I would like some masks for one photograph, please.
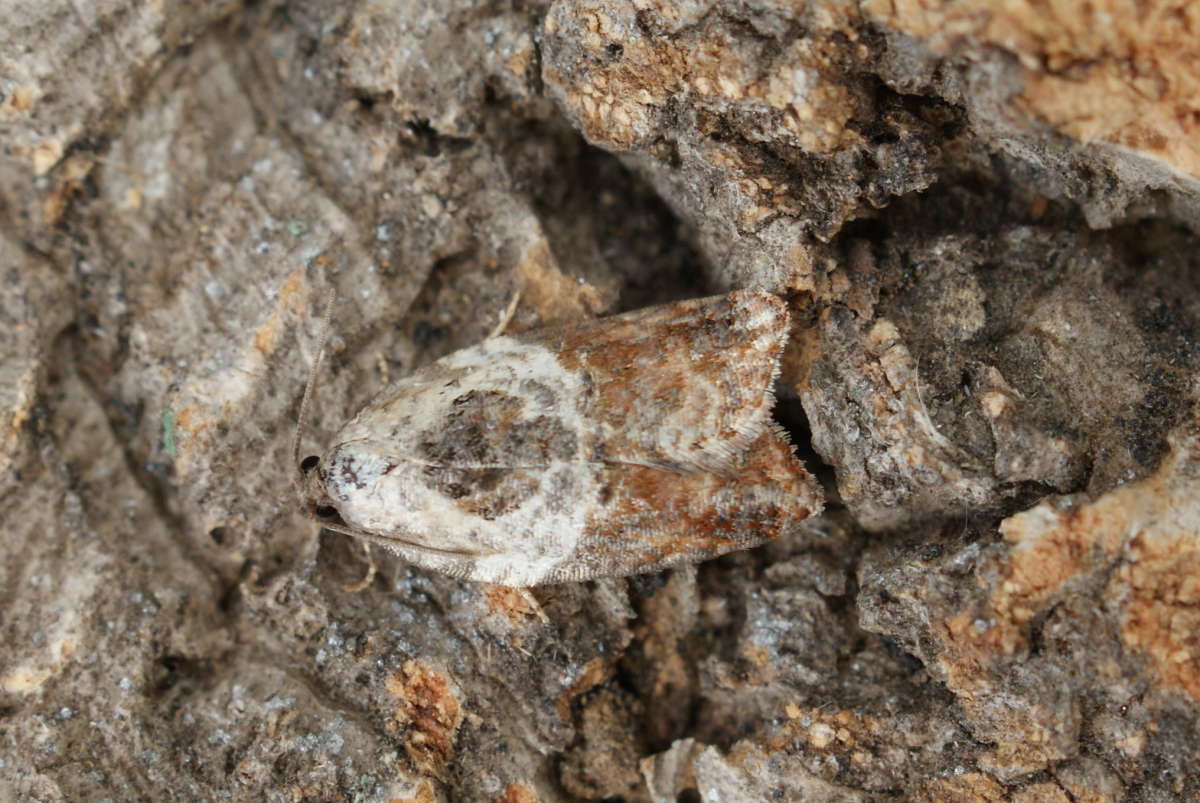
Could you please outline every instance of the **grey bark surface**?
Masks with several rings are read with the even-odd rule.
[[[0,27],[0,799],[19,800],[899,800],[1178,800],[1200,796],[1200,379],[1200,185],[1183,131],[1084,139],[1033,89],[1049,74],[1087,83],[1086,68],[1058,72],[978,31],[934,37],[890,4],[735,2],[135,2],[10,3]],[[304,440],[307,455],[388,382],[491,333],[516,297],[512,331],[741,288],[763,287],[789,300],[796,323],[778,387],[777,417],[827,489],[828,509],[765,547],[657,575],[535,588],[531,595],[429,574],[307,522],[296,507],[290,440],[330,288],[339,298]]]

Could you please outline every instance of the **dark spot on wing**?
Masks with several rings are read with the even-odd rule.
[[[533,396],[543,395],[548,398],[534,398],[530,405],[525,397],[494,390],[470,390],[454,398],[438,427],[416,434],[417,450],[431,463],[437,466],[474,468],[543,466],[551,462],[577,459],[577,436],[556,416],[544,414],[524,417],[553,401],[553,394],[540,383],[525,383]]]
[[[429,466],[423,472],[424,481],[429,488],[456,502],[461,509],[488,521],[517,509],[537,493],[539,471],[499,468],[460,469],[451,467]]]
[[[355,461],[351,459],[344,459],[339,461],[338,473],[343,486],[350,485],[360,490],[365,488],[366,484],[359,478]]]

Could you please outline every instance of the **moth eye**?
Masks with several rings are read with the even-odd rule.
[[[306,473],[310,471],[318,465],[320,461],[319,457],[315,455],[310,455],[302,460],[300,464],[300,470]]]
[[[321,518],[333,518],[337,512],[335,508],[331,506],[317,506],[314,511],[317,516]]]

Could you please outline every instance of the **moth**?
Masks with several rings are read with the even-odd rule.
[[[305,389],[293,449],[304,513],[327,528],[378,544],[417,566],[461,578],[516,587],[652,572],[683,562],[697,562],[777,538],[785,525],[821,510],[819,487],[794,454],[785,431],[772,420],[773,386],[789,331],[789,312],[783,300],[763,291],[737,291],[727,295],[679,302],[571,325],[495,337],[448,355],[389,385],[340,430],[325,455],[300,458],[299,436],[314,377]]]

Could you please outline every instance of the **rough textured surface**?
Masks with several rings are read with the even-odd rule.
[[[682,800],[1180,800],[1200,796],[1200,587],[1200,279],[1196,7],[1188,2],[1057,4],[974,2],[460,2],[136,2],[18,3],[0,24],[0,514],[0,798],[43,800]],[[439,577],[378,553],[374,576],[360,544],[310,526],[296,508],[288,443],[330,284],[338,291],[330,356],[317,385],[310,443],[321,443],[388,381],[488,336],[519,292],[510,332],[746,286],[784,295],[797,322],[785,356],[776,415],[826,486],[827,512],[757,549],[660,575],[515,591]]]

